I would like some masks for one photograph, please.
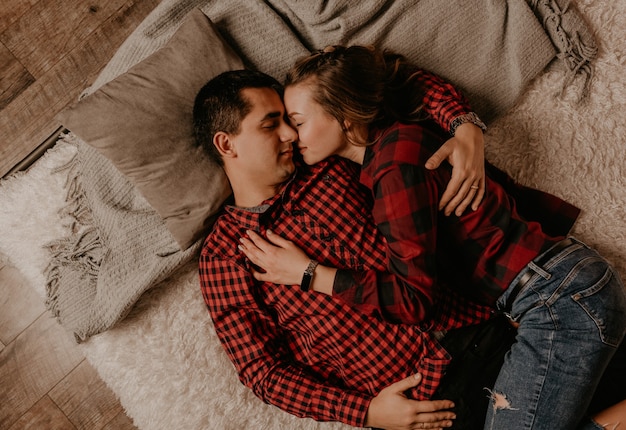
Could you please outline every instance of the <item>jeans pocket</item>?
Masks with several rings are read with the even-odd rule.
[[[571,297],[587,314],[594,322],[599,331],[602,342],[613,347],[617,347],[622,340],[626,329],[626,295],[623,285],[611,267],[604,264],[605,269],[602,276],[594,283],[586,289],[573,294]]]

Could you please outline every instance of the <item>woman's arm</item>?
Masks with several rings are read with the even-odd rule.
[[[429,292],[433,281],[423,278],[417,289],[413,280],[406,279],[393,273],[373,270],[363,270],[339,269],[318,264],[315,270],[309,290],[335,296],[343,301],[356,306],[362,313],[376,316],[390,322],[399,323],[416,324],[421,322],[431,307],[432,301]],[[265,239],[255,232],[247,231],[247,238],[241,238],[239,248],[257,268],[250,269],[252,275],[256,280],[283,285],[300,285],[306,268],[311,260],[305,253],[292,242],[270,231]]]
[[[480,119],[471,109],[469,102],[461,92],[453,85],[436,75],[421,69],[415,76],[418,82],[424,89],[423,110],[441,129],[447,132],[452,136],[425,164],[428,169],[437,169],[443,161],[447,159],[453,167],[452,177],[441,199],[440,209],[447,215],[454,213],[459,217],[469,206],[475,211],[484,196],[485,185],[484,156],[484,143],[483,132],[487,128]]]
[[[247,231],[247,237],[241,238],[239,248],[254,265],[262,270],[251,269],[252,274],[256,280],[286,285],[300,285],[306,268],[311,260],[306,254],[292,242],[268,230],[266,240],[257,233],[252,231]],[[332,295],[335,276],[338,269],[318,264],[314,272],[309,289],[310,290]]]

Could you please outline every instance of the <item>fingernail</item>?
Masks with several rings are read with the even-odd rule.
[[[243,247],[240,245],[238,245],[238,249],[241,251],[243,251]]]
[[[420,380],[421,378],[421,374],[419,373],[414,374],[413,376],[416,380]]]
[[[267,234],[271,234],[270,235],[274,233],[269,229],[267,231]]]

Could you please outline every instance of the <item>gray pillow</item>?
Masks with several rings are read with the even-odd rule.
[[[62,112],[56,117],[64,126],[112,161],[121,172],[126,175],[164,220],[168,229],[182,250],[186,250],[207,232],[216,213],[231,191],[223,170],[208,159],[194,144],[192,113],[195,96],[202,86],[213,77],[225,71],[244,68],[241,59],[225,42],[207,16],[200,9],[192,11],[167,43],[157,51],[96,91]]]

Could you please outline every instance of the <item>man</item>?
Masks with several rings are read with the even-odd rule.
[[[205,242],[200,261],[200,276],[203,294],[219,337],[237,370],[241,381],[265,401],[295,415],[323,421],[340,421],[351,425],[391,428],[437,428],[451,425],[452,412],[439,410],[451,407],[451,401],[421,402],[410,400],[402,393],[411,387],[411,398],[431,399],[451,358],[435,339],[435,333],[486,319],[490,314],[489,310],[461,302],[452,293],[443,300],[435,322],[428,322],[428,333],[417,326],[395,325],[378,320],[375,309],[361,309],[357,312],[344,302],[322,294],[301,291],[299,287],[281,288],[255,281],[246,258],[236,247],[247,229],[263,234],[270,229],[307,249],[316,260],[337,267],[356,270],[369,269],[386,270],[385,244],[372,222],[367,208],[372,204],[359,188],[354,165],[344,160],[333,160],[310,167],[294,163],[292,145],[298,135],[285,121],[279,83],[269,77],[249,70],[224,73],[207,84],[197,97],[194,115],[199,143],[223,166],[233,189],[234,205],[226,207]],[[417,372],[422,380],[411,379]],[[427,421],[434,427],[423,427]],[[471,312],[458,312],[473,307]]]

